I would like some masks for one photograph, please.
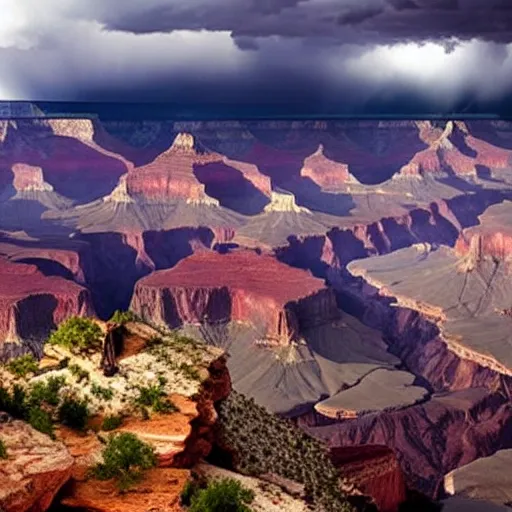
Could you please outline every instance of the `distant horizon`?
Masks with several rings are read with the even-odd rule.
[[[393,112],[348,114],[319,112],[290,114],[283,112],[270,112],[270,107],[257,109],[246,106],[246,108],[198,105],[194,108],[177,103],[144,101],[133,102],[93,101],[54,101],[0,100],[0,119],[58,118],[87,118],[105,120],[149,120],[210,121],[271,121],[316,120],[320,121],[395,120],[508,120],[512,120],[512,112],[500,115],[496,113],[448,112],[433,113],[429,112],[397,113]],[[232,110],[238,110],[240,114],[235,114]],[[8,112],[15,106],[15,112]],[[17,111],[21,106],[26,108]]]

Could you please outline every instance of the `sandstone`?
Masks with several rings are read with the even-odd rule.
[[[510,469],[512,458],[512,449],[501,450],[490,456],[481,458],[466,465],[458,468],[445,476],[444,483],[444,487],[448,494],[464,497],[504,506],[512,502],[512,475]]]
[[[70,477],[73,464],[73,459],[62,443],[53,441],[48,436],[37,431],[21,421],[14,420],[9,422],[0,424],[0,439],[6,446],[8,458],[4,460],[0,459],[0,508],[6,512],[43,512],[47,510],[60,489]]]
[[[405,477],[395,454],[391,449],[385,446],[363,445],[356,447],[340,447],[331,449],[331,458],[335,466],[339,468],[347,481],[354,484],[363,494],[370,496],[380,512],[396,512],[400,504],[406,500],[406,488]]]
[[[0,337],[3,353],[20,350],[24,342],[30,342],[36,350],[47,337],[51,329],[64,320],[75,315],[84,316],[93,315],[93,308],[88,290],[73,282],[56,276],[46,276],[39,271],[35,265],[16,263],[0,258]]]
[[[163,202],[175,199],[180,199],[192,203],[208,204],[214,206],[219,202],[206,195],[204,185],[198,181],[194,174],[194,165],[200,165],[219,160],[219,155],[201,154],[196,151],[194,138],[190,134],[180,133],[176,137],[174,142],[170,148],[161,154],[152,162],[142,167],[136,168],[129,174],[126,181],[129,194],[147,201]]]
[[[443,131],[434,127],[428,122],[423,122],[419,125],[420,137],[429,147],[415,155],[411,161],[401,169],[400,176],[422,176],[430,174],[438,174],[449,173],[462,176],[476,176],[483,170],[490,172],[502,170],[509,168],[512,155],[512,151],[498,147],[477,138],[472,135],[464,122],[448,121]]]
[[[270,204],[265,207],[264,211],[268,213],[271,212],[280,212],[303,213],[311,213],[307,208],[303,207],[297,205],[293,194],[283,191],[272,191],[271,196],[271,200]]]
[[[312,315],[318,320],[324,316],[328,318],[335,314],[336,307],[333,295],[325,288],[322,282],[303,271],[288,267],[269,256],[259,256],[252,252],[240,251],[223,255],[213,252],[198,253],[182,261],[173,269],[155,272],[137,283],[131,307],[137,313],[159,324],[175,327],[185,323],[238,321],[251,323],[260,329],[262,338],[267,338],[278,344],[286,344],[298,338],[299,325],[308,321]]]
[[[354,184],[360,183],[350,174],[348,165],[336,162],[329,159],[324,155],[324,147],[320,144],[317,151],[313,154],[305,159],[300,173],[302,177],[310,178],[323,189],[334,189],[341,188],[351,183]]]

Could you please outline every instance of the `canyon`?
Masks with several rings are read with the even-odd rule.
[[[108,319],[114,311],[129,309],[159,329],[172,329],[228,353],[227,366],[234,389],[250,397],[273,414],[282,415],[331,447],[335,464],[348,472],[361,492],[372,496],[380,511],[393,512],[411,490],[437,499],[446,497],[447,478],[463,466],[512,448],[512,369],[510,357],[512,229],[512,150],[501,124],[490,121],[349,121],[117,122],[94,119],[41,119],[2,120],[0,126],[0,356],[5,360],[29,351],[41,357],[45,340],[61,321],[76,315]]]

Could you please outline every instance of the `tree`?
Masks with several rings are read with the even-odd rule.
[[[143,475],[144,471],[156,466],[157,460],[154,450],[151,446],[145,443],[132,433],[123,433],[111,436],[103,453],[103,462],[96,465],[91,472],[93,476],[100,480],[116,479],[120,490],[126,490],[139,480]]]
[[[84,350],[100,348],[102,344],[102,331],[98,324],[91,319],[78,317],[72,317],[59,325],[58,329],[51,334],[48,340],[50,344],[63,346],[69,350],[79,352]]]
[[[190,512],[252,512],[248,505],[253,501],[255,496],[252,490],[244,488],[238,480],[227,478],[226,479],[210,482],[206,488],[200,490],[192,496],[191,501]]]

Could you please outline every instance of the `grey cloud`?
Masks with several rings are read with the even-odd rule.
[[[181,29],[196,30],[202,29],[231,31],[238,35],[258,36],[311,37],[323,34],[343,42],[354,41],[354,34],[346,31],[346,25],[359,24],[359,40],[379,42],[393,42],[405,39],[412,41],[442,39],[451,37],[468,40],[474,38],[512,42],[512,10],[509,2],[502,0],[304,0],[219,0],[214,3],[210,0],[190,0],[186,3],[169,0],[154,0],[147,4],[130,2],[121,13],[118,8],[102,8],[97,11],[100,19],[109,30],[121,30],[135,33],[168,32]],[[93,2],[91,9],[96,10]]]

